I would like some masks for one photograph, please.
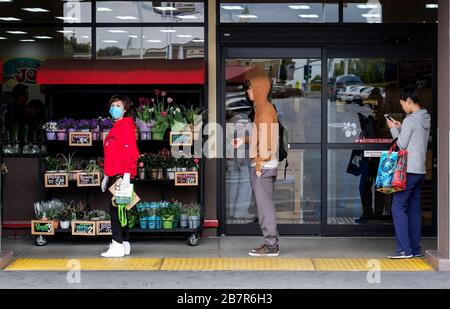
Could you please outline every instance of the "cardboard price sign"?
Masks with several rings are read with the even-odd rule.
[[[198,186],[198,172],[175,172],[175,186]]]
[[[67,187],[68,187],[68,177],[69,175],[65,173],[46,173],[45,176],[45,187],[48,188]]]
[[[53,221],[32,220],[31,223],[31,230],[32,228],[31,234],[34,235],[54,235],[55,233],[53,223]]]
[[[69,132],[69,146],[92,146],[92,132]]]
[[[173,146],[192,146],[193,142],[193,133],[191,132],[170,132],[170,145]]]
[[[97,221],[96,224],[96,234],[99,235],[112,235],[111,221]]]
[[[72,221],[72,235],[83,236],[96,236],[96,222],[92,221]]]
[[[100,177],[100,172],[96,172],[94,173],[78,173],[77,176],[77,186],[81,187],[100,186],[101,182],[100,180],[101,176]]]

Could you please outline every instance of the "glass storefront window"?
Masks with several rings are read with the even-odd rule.
[[[204,28],[202,27],[138,27],[116,27],[112,28],[97,28],[97,59],[179,59],[204,58]]]
[[[300,58],[298,59],[228,59],[226,63],[227,97],[226,102],[226,106],[230,107],[240,100],[245,103],[245,95],[243,86],[246,79],[252,74],[257,71],[265,72],[272,80],[272,89],[271,98],[272,102],[276,107],[283,125],[287,127],[289,131],[289,143],[320,143],[321,139],[321,59],[312,59]]]
[[[37,1],[15,0],[10,2],[0,1],[0,23],[88,23],[92,22],[91,1],[77,1],[73,0],[63,1]]]
[[[223,23],[335,23],[339,21],[339,8],[338,1],[328,0],[330,1],[302,1],[304,2],[280,1],[276,2],[256,1],[247,2],[243,1],[224,1],[220,3],[220,21]]]
[[[279,224],[320,224],[321,191],[320,172],[320,167],[321,159],[320,150],[290,150],[288,155],[289,165],[284,179],[284,164],[280,164],[278,171],[278,177],[275,184],[274,201]],[[252,193],[249,170],[250,159],[236,159],[228,158],[226,164],[226,196],[227,224],[244,224],[256,222],[257,212]]]
[[[339,224],[392,224],[390,209],[392,201],[392,196],[375,191],[375,185],[378,167],[380,161],[376,154],[378,151],[350,150],[329,150],[328,155],[328,224],[334,225]],[[422,188],[422,194],[421,199],[423,222],[425,224],[432,224],[432,155],[430,150],[427,154],[427,172],[426,179]]]
[[[353,23],[437,23],[437,1],[423,0],[417,0],[413,1],[407,0],[352,0],[350,1],[345,1],[343,9],[343,18],[344,22]]]
[[[181,23],[185,22],[194,23],[199,23],[204,22],[204,2],[180,1],[163,2],[159,1],[97,1],[96,6],[97,22],[102,23],[106,22],[113,23],[137,23],[142,22],[169,23]]]
[[[329,73],[328,78],[328,141],[334,143],[390,143],[392,138],[386,123],[384,115],[389,114],[399,121],[403,120],[404,114],[399,103],[400,92],[407,87],[414,87],[418,89],[422,105],[431,113],[433,112],[432,87],[432,59],[396,59],[374,58],[337,58],[328,60]]]
[[[0,29],[0,58],[4,60],[14,58],[34,58],[43,61],[49,59],[91,59],[91,27],[63,27],[59,28],[29,27],[26,28],[4,28]]]

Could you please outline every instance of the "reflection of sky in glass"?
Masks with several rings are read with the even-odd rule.
[[[186,44],[192,41],[197,44],[204,39],[204,29],[201,27],[189,27],[167,28],[141,28],[135,27],[131,28],[119,27],[114,28],[97,28],[97,49],[101,49],[110,46],[117,46],[123,49],[137,49],[141,48],[141,41],[138,37],[142,36],[143,40],[143,48],[163,48],[170,44]],[[118,33],[113,30],[121,30],[126,31]],[[162,31],[172,30],[177,32],[162,32]]]
[[[97,2],[97,22],[192,22],[204,22],[204,4],[197,2],[179,2],[175,4],[175,10],[162,9],[165,7],[171,7],[163,1],[162,7],[157,7],[152,4],[152,1],[139,1],[141,2],[131,1],[128,2],[122,1],[115,2],[111,1],[104,1],[100,2]]]
[[[276,22],[285,23],[290,22],[307,23],[338,22],[338,4],[308,3],[222,3],[220,11],[221,13],[221,22]],[[258,18],[245,18],[246,15],[256,16]],[[304,17],[302,19],[299,15]]]

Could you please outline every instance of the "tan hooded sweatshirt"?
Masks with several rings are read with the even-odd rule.
[[[255,115],[252,134],[250,142],[250,157],[255,165],[257,171],[261,171],[265,163],[278,159],[278,143],[279,136],[278,117],[274,107],[268,100],[269,92],[271,88],[271,84],[269,78],[265,76],[257,76],[250,79],[250,83],[253,90],[254,97]]]

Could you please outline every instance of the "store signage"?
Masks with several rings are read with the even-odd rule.
[[[32,232],[31,230],[32,235],[54,235],[55,233],[54,228],[53,221],[46,221],[32,220],[31,222],[31,226]]]
[[[393,142],[393,139],[385,138],[364,138],[362,139],[358,139],[354,142],[356,143],[363,144],[389,144]]]
[[[92,146],[92,132],[69,132],[69,146]]]
[[[175,172],[175,186],[198,186],[198,172]]]
[[[111,221],[97,221],[96,224],[96,234],[99,235],[112,235]]]
[[[72,235],[83,236],[96,236],[96,222],[92,221],[72,221]]]
[[[5,62],[3,66],[4,83],[12,87],[18,83],[32,84],[36,84],[37,67],[42,63],[40,60],[29,58],[16,58]]]
[[[48,188],[68,187],[68,174],[64,173],[47,173],[43,176],[45,176],[45,187]]]
[[[369,158],[379,158],[381,157],[382,151],[364,151],[364,157]]]
[[[100,177],[100,172],[95,172],[93,173],[78,173],[77,176],[77,186],[79,187],[83,187],[100,186],[100,182],[101,175]]]
[[[192,146],[193,142],[193,136],[192,132],[170,132],[170,145],[173,146]]]

